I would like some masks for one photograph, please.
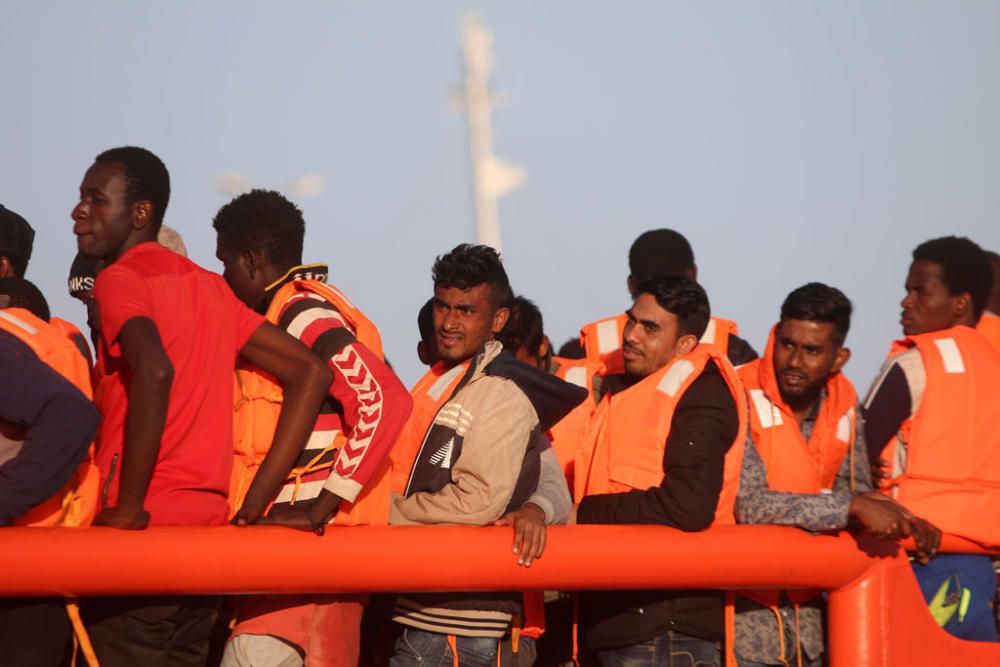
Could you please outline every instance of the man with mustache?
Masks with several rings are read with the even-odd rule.
[[[851,354],[844,345],[852,311],[851,303],[841,291],[820,283],[809,283],[791,292],[782,304],[779,322],[772,328],[763,357],[741,367],[739,373],[747,392],[749,407],[749,430],[735,515],[741,523],[792,525],[812,531],[844,529],[849,524],[885,539],[896,539],[917,531],[922,545],[935,540],[938,532],[889,499],[872,491],[862,425],[857,418],[857,397],[854,387],[841,371]],[[735,653],[741,667],[796,664],[819,667],[823,662],[822,591],[746,591],[736,598]]]
[[[699,344],[710,319],[709,301],[703,289],[689,277],[658,277],[635,285],[635,301],[627,313],[622,342],[624,374],[607,376],[602,386],[604,393],[594,417],[591,446],[579,449],[575,464],[576,522],[582,524],[660,524],[688,531],[701,531],[714,524],[732,524],[745,432],[746,402],[736,371],[717,346]],[[616,591],[587,593],[581,599],[582,625],[589,647],[606,667],[636,664],[665,665],[720,665],[720,643],[723,633],[723,597],[719,591]]]
[[[968,238],[949,236],[924,242],[915,249],[906,280],[901,319],[904,337],[894,342],[889,357],[864,404],[863,412],[870,455],[882,490],[915,513],[927,518],[943,531],[992,547],[1000,546],[1000,522],[997,518],[1000,496],[1000,352],[976,329],[991,292],[992,276],[988,255]],[[967,640],[998,641],[997,629],[991,606],[996,592],[996,578],[989,556],[946,554],[935,557],[928,565],[915,564],[914,571],[934,618],[946,631]]]

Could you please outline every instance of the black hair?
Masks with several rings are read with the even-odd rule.
[[[255,189],[233,199],[218,211],[212,224],[219,236],[220,243],[235,252],[262,251],[271,263],[286,269],[301,264],[305,230],[305,223],[301,210],[280,193],[272,190]]]
[[[629,265],[631,276],[635,283],[661,276],[687,276],[695,267],[693,251],[690,244],[684,236],[676,231],[668,229],[657,229],[644,232],[633,243],[629,251]]]
[[[50,320],[50,310],[44,295],[31,281],[18,277],[0,278],[0,295],[8,295],[10,299],[9,307],[14,307],[26,309],[39,318],[47,322]]]
[[[941,266],[943,280],[952,296],[968,292],[971,296],[975,320],[979,319],[984,310],[992,289],[992,269],[987,255],[978,244],[965,237],[948,236],[927,241],[919,245],[913,252],[913,261],[923,260],[932,262]]]
[[[559,349],[556,356],[567,359],[584,359],[586,356],[585,350],[580,342],[579,337],[573,337],[564,343]]]
[[[836,347],[842,346],[849,330],[852,311],[852,303],[843,292],[833,287],[817,282],[811,282],[796,289],[787,296],[781,307],[780,316],[781,320],[792,319],[833,324]]]
[[[418,313],[417,322],[421,341],[428,345],[434,345],[434,335],[435,333],[433,316],[434,312],[434,299],[431,298],[423,305]]]
[[[635,295],[637,299],[640,294],[650,294],[655,298],[660,307],[674,315],[678,320],[678,336],[690,334],[700,339],[706,330],[710,317],[710,305],[706,292],[697,282],[682,276],[661,276],[643,281],[637,285]]]
[[[544,330],[542,313],[535,303],[523,296],[516,296],[510,304],[510,315],[504,329],[496,337],[503,345],[505,349],[513,353],[520,349],[526,349],[529,354],[537,355],[544,339]]]
[[[460,244],[444,255],[437,257],[432,269],[433,282],[435,287],[466,289],[471,289],[479,285],[485,284],[489,286],[491,302],[495,311],[506,306],[511,299],[511,290],[508,277],[501,262],[500,255],[494,248],[484,245]]]
[[[96,157],[95,162],[113,162],[121,164],[125,167],[127,183],[126,198],[130,204],[140,201],[149,201],[153,206],[153,216],[152,221],[154,230],[158,232],[169,202],[170,190],[170,180],[168,171],[162,160],[150,151],[140,147],[126,146],[107,150]]]

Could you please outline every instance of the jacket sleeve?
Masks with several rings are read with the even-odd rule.
[[[300,296],[289,300],[279,317],[279,325],[306,345],[325,362],[335,375],[328,394],[342,406],[345,433],[348,439],[339,452],[324,486],[326,490],[350,502],[354,501],[387,455],[410,413],[413,400],[399,379],[377,355],[357,340],[335,307],[325,301],[307,296]]]
[[[0,340],[0,377],[18,380],[0,382],[0,420],[24,428],[23,440],[17,452],[0,466],[0,525],[6,525],[56,493],[75,471],[93,439],[99,422],[99,416],[93,404],[72,384],[38,359],[30,349],[18,341]]]
[[[710,364],[679,400],[670,428],[663,459],[664,475],[662,485],[645,490],[634,490],[623,493],[599,494],[585,497],[578,508],[577,519],[580,524],[661,524],[687,531],[703,530],[711,524],[722,488],[725,456],[737,435],[739,424],[736,404],[716,365]]]
[[[527,502],[534,504],[543,510],[548,525],[559,524],[564,524],[568,521],[572,506],[572,502],[565,476],[553,448],[549,445],[542,449],[540,457],[540,477],[536,491]]]
[[[500,518],[510,501],[519,475],[529,440],[537,423],[537,417],[529,401],[512,381],[498,380],[490,385],[488,400],[477,401],[475,406],[466,405],[473,415],[469,429],[464,436],[461,451],[451,471],[451,482],[436,492],[418,492],[404,498],[395,493],[391,501],[389,523],[394,524],[453,524],[486,525]]]

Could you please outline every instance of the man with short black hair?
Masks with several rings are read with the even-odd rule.
[[[630,274],[627,280],[629,292],[635,298],[638,284],[651,279],[669,276],[681,276],[697,282],[698,272],[691,246],[685,237],[677,231],[669,229],[648,230],[635,239],[629,251]],[[589,360],[604,365],[603,375],[623,373],[624,369],[621,346],[622,334],[627,319],[624,314],[590,323],[581,329],[580,341]],[[712,316],[699,342],[716,346],[736,366],[752,361],[759,356],[749,344],[737,335],[737,326],[735,322]]]
[[[143,148],[125,147],[103,152],[83,176],[79,201],[72,211],[79,252],[105,263],[93,286],[100,318],[99,365],[101,431],[96,460],[101,476],[102,506],[93,524],[140,530],[149,525],[225,525],[229,515],[228,495],[232,465],[232,374],[238,356],[264,368],[282,382],[286,401],[273,447],[297,452],[303,447],[332,376],[306,348],[239,302],[219,275],[208,272],[156,242],[170,190],[167,169],[160,159]],[[204,664],[217,601],[209,597],[93,599],[83,610],[97,655],[103,665],[141,664],[154,658],[172,664]],[[262,467],[243,507],[247,522],[259,517],[287,472],[274,465]]]
[[[1000,255],[992,251],[984,251],[988,258],[990,263],[993,280],[990,295],[976,328],[982,334],[1000,351]]]
[[[745,432],[746,402],[736,371],[717,346],[698,343],[710,321],[709,301],[703,289],[690,278],[672,276],[649,279],[635,285],[635,300],[627,313],[622,342],[624,373],[606,377],[601,389],[605,392],[594,418],[593,443],[579,450],[575,466],[576,522],[582,524],[659,524],[687,531],[701,531],[714,524],[732,524]],[[723,634],[723,593],[707,591],[623,591],[586,593],[580,602],[587,645],[606,666],[628,665],[640,657],[652,665],[720,664],[720,644]],[[684,654],[689,662],[676,662]]]
[[[564,519],[569,507],[568,491],[555,462],[555,478],[566,501],[562,511],[536,493],[547,448],[543,433],[586,397],[583,390],[514,360],[493,337],[503,329],[509,315],[510,285],[498,254],[493,248],[463,244],[437,259],[433,268],[434,291],[433,310],[435,344],[440,361],[414,388],[415,408],[393,452],[395,490],[390,511],[390,523],[417,525],[452,523],[485,526],[507,517],[515,526],[515,551],[525,565],[540,554],[540,546],[520,544],[518,509],[550,523]],[[396,666],[475,660],[497,663],[502,638],[511,632],[513,619],[521,613],[521,595],[508,593],[402,594],[395,599],[392,619],[405,626],[390,664]],[[505,649],[499,663],[509,665]]]
[[[791,292],[781,306],[779,322],[771,329],[764,356],[738,369],[748,394],[750,420],[736,509],[740,523],[791,525],[813,531],[845,529],[849,524],[887,540],[916,534],[924,559],[933,552],[939,533],[891,500],[872,492],[863,425],[858,418],[856,390],[841,370],[851,356],[845,344],[852,311],[851,303],[841,291],[820,283],[809,283]],[[820,667],[823,663],[823,601],[820,591],[762,591],[743,591],[736,599],[735,654],[740,666],[786,665],[797,655],[799,665]]]
[[[1000,505],[1000,418],[1000,353],[975,327],[985,309],[993,283],[989,259],[979,246],[967,238],[950,236],[924,242],[915,249],[905,284],[901,321],[904,337],[893,343],[890,355],[864,403],[864,416],[870,457],[883,491],[916,514],[924,517],[945,532],[993,547],[1000,545],[1000,521],[993,520]],[[947,631],[966,640],[997,641],[997,629],[991,608],[996,590],[996,579],[989,556],[946,554],[935,557],[928,565],[914,564],[914,570],[935,620]]]
[[[225,280],[244,303],[305,344],[325,363],[334,376],[305,449],[283,466],[289,474],[263,522],[303,528],[322,533],[327,525],[384,525],[387,521],[390,478],[387,455],[409,413],[412,401],[404,386],[384,362],[378,330],[348,298],[327,282],[328,266],[302,263],[305,222],[298,207],[276,191],[254,190],[232,200],[218,211],[213,222],[217,235],[217,257],[223,262]],[[222,662],[225,667],[254,664],[260,667],[297,664],[357,665],[363,595],[287,595],[238,597],[235,625]],[[236,456],[230,501],[240,524],[243,513],[240,505],[257,469],[278,453],[269,450],[281,400],[279,390],[265,373],[243,362],[236,370],[241,400],[236,404],[233,440]]]

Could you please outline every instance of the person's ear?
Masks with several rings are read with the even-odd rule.
[[[501,307],[494,313],[491,331],[493,334],[497,334],[501,332],[505,326],[509,318],[510,310],[506,307]]]
[[[0,256],[0,278],[16,277],[16,275],[13,266],[8,257],[4,256]]]
[[[141,200],[133,204],[133,228],[137,230],[142,229],[148,225],[152,224],[153,214],[153,204],[147,200]]]
[[[675,350],[675,356],[684,356],[691,352],[699,344],[699,339],[692,334],[685,334],[679,338]]]
[[[951,297],[952,301],[952,308],[953,316],[957,319],[963,319],[972,311],[972,303],[971,294],[968,292],[963,292]]]
[[[548,337],[543,334],[543,338],[539,346],[538,351],[538,359],[546,359],[549,355],[551,351],[551,345]]]
[[[841,347],[836,352],[834,363],[831,369],[831,374],[838,372],[844,367],[851,357],[851,352],[849,348]]]

